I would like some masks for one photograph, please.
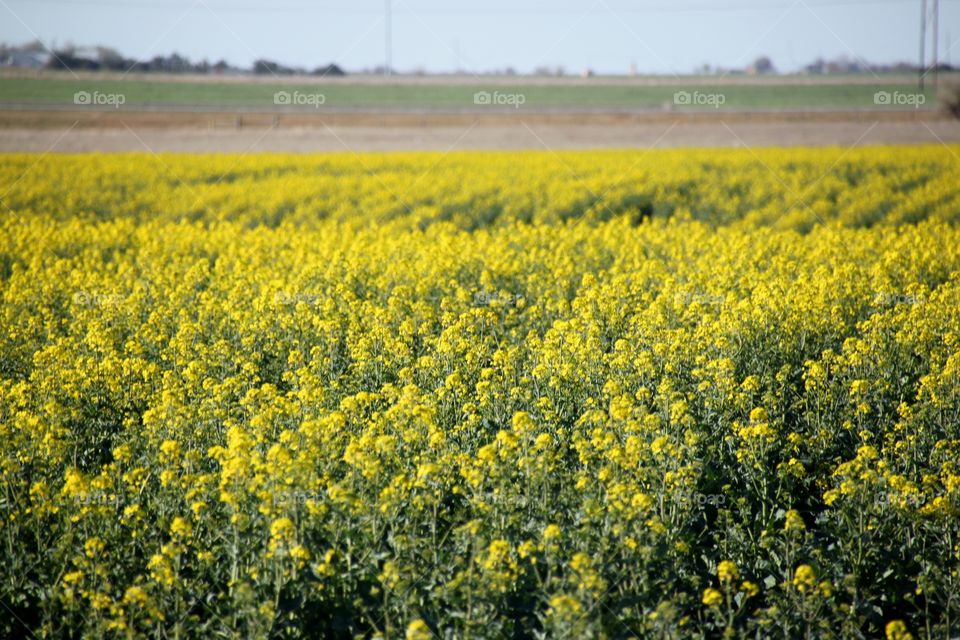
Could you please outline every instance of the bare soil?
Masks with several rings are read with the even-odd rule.
[[[960,122],[932,112],[864,112],[570,113],[469,113],[427,112],[415,113],[239,114],[230,112],[98,111],[8,111],[0,111],[0,151],[59,152],[105,151],[202,152],[279,152],[492,149],[573,149],[596,148],[805,146],[892,144],[960,143]]]

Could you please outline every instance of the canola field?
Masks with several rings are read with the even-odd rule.
[[[0,155],[0,637],[765,638],[949,638],[960,632],[960,147],[889,148],[253,156]]]

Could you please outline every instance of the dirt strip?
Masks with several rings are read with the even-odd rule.
[[[65,152],[98,151],[211,152],[277,151],[281,152],[485,149],[544,149],[681,147],[708,147],[960,143],[960,122],[933,112],[849,112],[571,113],[343,113],[329,114],[295,113],[276,114],[138,112],[118,111],[0,111],[0,151]]]

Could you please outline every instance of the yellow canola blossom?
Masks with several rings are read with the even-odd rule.
[[[31,629],[0,614],[0,637],[552,637],[951,637],[960,611],[960,147],[933,146],[820,149],[281,155],[0,155],[0,519],[0,596]]]

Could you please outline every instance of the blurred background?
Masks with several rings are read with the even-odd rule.
[[[536,1],[340,0],[0,0],[0,150],[294,151],[787,145],[952,142],[960,140],[960,46],[960,0],[585,0]]]

